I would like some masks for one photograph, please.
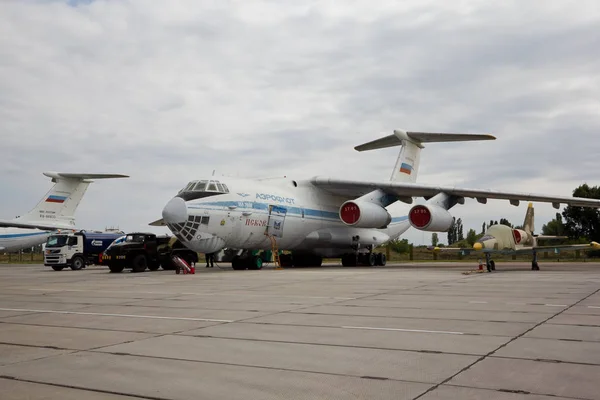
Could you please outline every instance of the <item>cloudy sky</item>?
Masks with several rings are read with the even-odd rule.
[[[126,173],[132,178],[92,183],[77,212],[79,225],[93,230],[115,225],[125,230],[145,229],[161,233],[167,230],[148,227],[147,223],[161,217],[162,207],[187,181],[216,173],[249,177],[284,176],[301,178],[322,175],[388,180],[399,148],[359,153],[352,147],[399,129],[444,132],[492,133],[497,141],[428,145],[422,154],[418,182],[568,195],[581,183],[599,185],[600,119],[600,10],[597,1],[487,1],[325,1],[191,0],[166,2],[133,0],[59,1],[8,0],[0,2],[0,218],[11,218],[33,207],[51,184],[42,171]],[[465,228],[480,230],[483,220],[506,218],[521,225],[527,204],[515,207],[497,199],[483,206],[471,199],[452,210],[455,216],[463,219]],[[537,230],[555,215],[552,205],[537,203]],[[404,236],[416,243],[429,243],[432,234],[411,230]]]

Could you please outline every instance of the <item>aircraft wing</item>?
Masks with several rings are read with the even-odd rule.
[[[67,225],[47,224],[31,222],[22,222],[22,223],[14,221],[0,220],[0,227],[4,227],[4,228],[8,227],[28,229],[35,229],[53,231],[61,229],[73,230],[77,228]]]
[[[561,203],[573,206],[594,207],[600,208],[600,200],[565,196],[556,196],[541,194],[520,192],[500,191],[485,189],[472,189],[449,186],[441,186],[411,183],[387,181],[360,181],[317,176],[309,180],[314,186],[335,195],[351,198],[359,197],[372,191],[378,189],[401,198],[419,197],[430,198],[441,192],[460,197],[475,198],[481,203],[486,203],[488,199],[500,199],[509,200],[511,204],[518,205],[520,201],[532,201],[552,203],[553,207],[558,209]]]
[[[528,248],[529,251],[536,250],[536,251],[553,250],[557,249],[562,250],[566,250],[589,249],[600,249],[600,244],[594,241],[587,244],[558,245],[554,246],[537,246]]]
[[[148,224],[151,226],[166,226],[166,224],[162,218],[161,219],[154,221]]]

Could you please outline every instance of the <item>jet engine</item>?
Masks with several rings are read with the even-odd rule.
[[[359,228],[371,228],[378,229],[385,228],[391,221],[391,216],[385,208],[377,204],[368,202],[351,201],[347,201],[340,206],[339,215],[340,218],[346,225]]]
[[[530,242],[530,235],[525,231],[518,229],[513,229],[513,235],[515,242],[515,244],[526,244]]]
[[[449,229],[453,220],[452,215],[445,209],[432,204],[428,204],[424,205],[417,205],[411,208],[408,215],[409,223],[415,228],[423,231],[438,232],[443,232]]]

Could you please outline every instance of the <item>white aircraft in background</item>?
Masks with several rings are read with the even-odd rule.
[[[514,229],[509,226],[501,224],[496,224],[489,227],[480,239],[474,242],[472,249],[453,247],[430,247],[429,249],[435,252],[461,253],[468,256],[471,252],[481,252],[485,254],[487,271],[495,270],[495,262],[491,258],[492,254],[503,254],[508,255],[528,253],[532,254],[532,270],[539,270],[538,260],[537,255],[539,251],[550,250],[565,250],[600,249],[600,244],[593,241],[588,244],[570,244],[541,246],[537,243],[541,240],[551,240],[568,239],[564,236],[534,235],[534,209],[532,203],[529,203],[522,229]]]
[[[76,230],[74,214],[92,179],[125,178],[129,176],[118,174],[92,174],[44,172],[45,176],[50,177],[55,184],[33,209],[26,214],[11,220],[0,220],[0,252],[11,252],[45,243],[48,236],[60,230]]]
[[[457,204],[464,204],[466,197],[475,198],[481,203],[486,203],[488,198],[509,200],[511,204],[517,206],[520,200],[548,202],[558,209],[561,203],[577,206],[600,207],[600,200],[524,193],[416,184],[420,155],[425,142],[446,142],[480,140],[495,140],[494,136],[486,134],[430,133],[395,130],[393,134],[356,147],[359,152],[401,145],[401,148],[390,181],[362,181],[324,177],[319,176],[302,180],[286,179],[268,180],[225,178],[211,178],[189,182],[163,209],[162,218],[149,224],[155,226],[167,226],[186,247],[201,253],[215,253],[225,248],[242,250],[231,262],[234,269],[258,269],[262,267],[261,259],[247,250],[289,250],[293,254],[280,256],[280,265],[291,266],[321,265],[322,257],[335,258],[340,257],[343,265],[386,265],[385,255],[372,253],[374,248],[398,237],[410,227],[429,232],[445,232],[451,226],[452,215],[447,211]],[[415,197],[424,197],[426,202],[406,210],[401,203],[412,204]]]

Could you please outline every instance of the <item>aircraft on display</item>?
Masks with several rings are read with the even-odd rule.
[[[11,220],[0,220],[0,252],[12,252],[45,243],[48,236],[61,230],[75,230],[75,212],[89,185],[95,179],[122,178],[128,177],[127,175],[115,174],[60,173],[56,172],[43,172],[45,176],[52,178],[53,186],[32,210],[26,214]]]
[[[553,240],[568,239],[564,236],[534,235],[534,209],[532,203],[529,203],[522,229],[518,229],[502,224],[496,224],[489,227],[481,238],[473,244],[472,249],[452,247],[429,247],[429,249],[435,252],[439,252],[460,253],[464,255],[468,255],[473,252],[481,252],[485,255],[486,261],[486,265],[488,272],[495,270],[495,261],[491,258],[492,254],[498,254],[511,255],[527,253],[532,253],[532,270],[539,270],[538,260],[537,255],[539,251],[546,251],[550,250],[555,251],[563,250],[600,249],[600,244],[593,241],[588,244],[572,244],[541,246],[537,245],[540,240]]]
[[[575,206],[600,207],[600,200],[560,196],[418,184],[416,180],[419,168],[420,155],[425,143],[482,140],[495,140],[494,136],[487,134],[433,133],[394,130],[392,134],[356,147],[356,151],[363,151],[402,146],[389,181],[365,181],[318,176],[308,179],[298,180],[289,178],[273,179],[210,178],[191,181],[166,204],[162,212],[162,219],[152,222],[152,226],[165,226],[187,247],[200,253],[216,253],[226,248],[240,250],[231,262],[234,269],[257,269],[262,267],[262,261],[251,250],[281,250],[292,251],[275,259],[283,266],[320,266],[323,258],[341,258],[343,266],[364,265],[386,265],[385,255],[372,251],[378,246],[398,237],[411,227],[427,232],[445,232],[451,227],[452,217],[449,210],[457,204],[465,204],[465,198],[474,198],[485,204],[488,199],[504,199],[516,206],[524,200],[551,203],[557,209],[561,203]],[[425,198],[425,204],[413,204],[414,198]]]

